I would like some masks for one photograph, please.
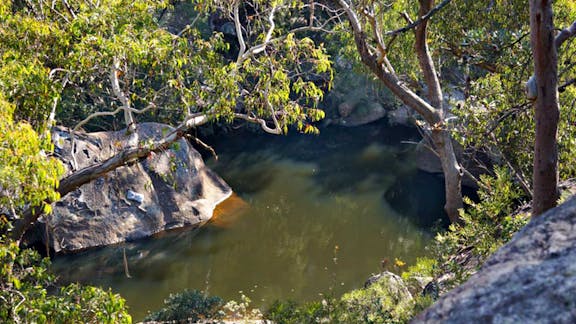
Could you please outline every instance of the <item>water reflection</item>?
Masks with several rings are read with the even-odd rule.
[[[386,134],[373,125],[373,129],[328,129],[319,137],[292,136],[285,138],[258,137],[251,139],[232,137],[214,143],[219,155],[219,162],[211,162],[213,167],[236,191],[245,204],[236,202],[240,207],[221,212],[214,223],[197,230],[166,234],[160,238],[101,249],[74,256],[59,257],[54,264],[55,270],[67,281],[83,281],[112,288],[126,298],[133,314],[139,319],[149,310],[158,309],[167,295],[187,288],[204,290],[224,298],[238,298],[240,290],[253,299],[256,305],[265,305],[276,299],[310,300],[322,293],[340,294],[347,290],[359,287],[370,274],[380,271],[380,260],[399,258],[409,263],[425,253],[424,248],[429,236],[392,210],[383,198],[384,191],[400,177],[415,172],[410,153],[403,145],[390,145],[390,138],[400,134]],[[126,278],[123,262],[124,250],[127,257],[131,279]]]

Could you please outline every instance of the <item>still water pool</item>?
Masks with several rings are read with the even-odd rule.
[[[78,281],[112,288],[126,299],[136,320],[142,319],[149,310],[159,309],[167,295],[187,289],[198,289],[223,298],[239,300],[241,291],[253,300],[255,306],[266,306],[276,299],[303,301],[317,299],[321,293],[338,295],[362,285],[371,274],[381,271],[382,259],[393,265],[395,257],[409,264],[426,254],[425,248],[431,233],[425,228],[415,226],[413,219],[394,211],[383,197],[400,180],[414,176],[416,172],[411,144],[401,143],[417,136],[412,131],[400,128],[387,128],[378,123],[357,128],[328,127],[318,136],[293,134],[287,137],[243,133],[232,136],[219,136],[207,140],[218,151],[219,161],[209,158],[207,163],[233,187],[237,195],[219,210],[213,223],[196,230],[165,234],[157,238],[94,250],[71,256],[55,257],[53,268],[63,281]],[[435,207],[427,212],[427,217],[438,218],[442,211]],[[129,268],[124,267],[124,254]],[[437,183],[434,190],[441,190]]]

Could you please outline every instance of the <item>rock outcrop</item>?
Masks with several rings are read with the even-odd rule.
[[[233,193],[230,187],[214,173],[205,166],[199,153],[184,139],[181,139],[164,152],[151,154],[148,158],[116,169],[68,194],[53,206],[53,214],[39,224],[49,226],[37,232],[44,232],[43,241],[57,252],[68,252],[144,238],[163,231],[190,226],[198,226],[209,220],[215,207]],[[66,165],[68,173],[104,161],[128,146],[145,145],[151,141],[160,139],[172,130],[170,126],[153,123],[141,123],[133,134],[128,135],[125,130],[114,132],[81,133],[75,135],[75,162],[72,156],[71,136],[68,130],[60,128],[54,130],[55,153]]]
[[[414,319],[413,323],[576,323],[576,198],[571,198],[568,202],[534,219],[523,229],[515,235],[511,241],[489,258],[479,271],[465,283],[440,298],[437,302]]]

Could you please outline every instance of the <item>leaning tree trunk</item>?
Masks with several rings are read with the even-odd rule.
[[[399,100],[422,116],[428,126],[434,147],[440,159],[445,179],[445,193],[446,201],[445,210],[452,223],[462,223],[458,210],[463,207],[463,202],[461,190],[461,167],[457,160],[452,144],[450,132],[444,122],[448,109],[442,105],[443,98],[439,80],[430,54],[427,45],[427,19],[422,19],[417,26],[415,32],[416,38],[415,49],[424,78],[429,90],[428,97],[428,102],[411,90],[400,80],[383,52],[377,54],[373,51],[367,36],[352,4],[344,0],[338,0],[339,5],[345,12],[350,23],[358,52],[362,61]],[[424,17],[431,11],[434,4],[434,0],[420,0],[420,17]],[[377,25],[373,19],[372,34],[378,42],[381,49],[386,49],[386,45],[382,41],[381,35]]]
[[[432,130],[432,139],[441,162],[445,183],[445,194],[446,202],[444,208],[452,224],[453,223],[462,223],[462,219],[460,218],[459,209],[463,208],[463,202],[461,188],[462,169],[461,168],[453,148],[451,135],[449,131],[445,129]]]
[[[557,86],[557,49],[555,44],[552,5],[552,0],[530,0],[530,17],[531,41],[534,58],[535,79],[537,87],[535,107],[536,136],[535,141],[533,175],[533,217],[538,215],[556,206],[559,195],[558,190],[558,172],[557,165],[558,161],[557,132],[559,117],[559,110]]]
[[[415,28],[415,49],[421,70],[428,88],[428,100],[434,108],[435,115],[434,119],[426,120],[431,129],[431,136],[437,153],[440,159],[445,181],[445,193],[446,203],[444,208],[452,223],[458,223],[462,221],[459,214],[459,209],[463,207],[463,203],[461,189],[461,183],[462,171],[455,154],[450,133],[444,121],[449,113],[448,108],[443,103],[443,96],[438,76],[427,43],[427,30],[428,20],[425,20]],[[434,0],[419,0],[420,5],[419,12],[419,17],[423,17],[431,11],[434,5]]]

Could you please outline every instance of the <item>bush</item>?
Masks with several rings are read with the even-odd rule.
[[[145,319],[145,321],[177,321],[196,322],[203,319],[215,319],[219,318],[219,311],[223,305],[223,300],[218,297],[212,297],[206,296],[201,292],[196,290],[190,291],[186,290],[176,294],[171,294],[168,299],[164,301],[166,307],[149,315]]]
[[[455,274],[446,288],[451,288],[462,283],[481,266],[490,255],[511,239],[513,235],[527,223],[529,219],[528,215],[523,214],[513,215],[515,209],[518,204],[520,196],[520,191],[512,180],[508,171],[503,168],[495,168],[495,177],[481,176],[481,182],[479,191],[480,203],[474,203],[469,199],[465,199],[470,206],[466,211],[461,211],[461,216],[465,225],[451,225],[447,232],[438,234],[433,245],[433,253],[438,266],[434,269],[435,277],[446,273]]]
[[[275,301],[268,309],[264,315],[264,318],[278,324],[301,324],[328,322],[335,322],[334,320],[337,316],[340,304],[338,300],[333,298],[329,298],[319,302],[317,301],[304,304],[301,305],[293,301]]]
[[[49,260],[40,258],[38,252],[28,249],[20,249],[16,243],[0,239],[0,300],[0,322],[7,323],[132,323],[131,317],[127,312],[124,300],[117,294],[94,287],[73,284],[57,289],[52,293],[48,292],[48,288],[54,288],[55,277],[48,273]]]

